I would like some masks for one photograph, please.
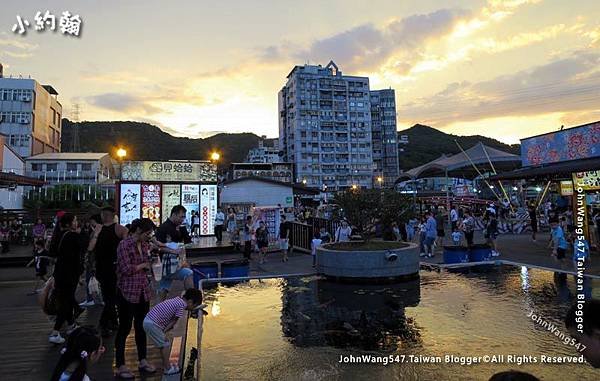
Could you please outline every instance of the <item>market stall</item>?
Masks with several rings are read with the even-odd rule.
[[[214,222],[218,199],[216,166],[212,163],[207,161],[129,161],[122,164],[121,179],[116,188],[117,192],[116,200],[120,223],[125,225],[137,218],[149,218],[158,225],[168,218],[172,207],[181,204],[187,209],[185,224],[190,227],[192,213],[198,213],[200,217],[200,235],[214,235]]]

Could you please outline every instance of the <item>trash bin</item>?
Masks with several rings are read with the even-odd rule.
[[[444,246],[443,251],[443,259],[445,264],[464,263],[469,262],[469,248],[462,246]]]
[[[491,259],[491,247],[486,244],[475,244],[470,247],[469,254],[469,262],[478,262],[487,261]]]
[[[195,263],[190,266],[193,272],[194,282],[195,287],[199,288],[199,284],[200,280],[210,278],[218,278],[218,263],[214,262],[202,262],[200,263]],[[206,284],[212,286],[217,285],[212,283]]]

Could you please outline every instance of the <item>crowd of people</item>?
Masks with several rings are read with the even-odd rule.
[[[418,242],[421,257],[434,257],[437,249],[441,249],[444,245],[444,241],[448,231],[450,244],[458,246],[465,244],[470,247],[475,244],[474,240],[476,228],[476,220],[473,211],[469,208],[461,208],[451,205],[449,212],[445,214],[441,207],[433,206],[419,216],[410,218],[404,225],[404,229],[400,228],[397,222],[393,224],[394,235],[397,241]],[[483,213],[484,229],[483,233],[485,241],[492,249],[492,256],[500,256],[496,245],[496,241],[499,234],[498,212],[492,203]]]
[[[51,344],[62,345],[66,343],[61,352],[61,359],[52,380],[81,380],[87,364],[96,360],[103,353],[102,340],[114,337],[116,374],[121,379],[133,379],[134,375],[125,363],[125,343],[133,326],[138,358],[138,367],[141,373],[155,373],[158,369],[148,361],[146,350],[148,337],[160,349],[163,360],[162,367],[165,375],[180,373],[177,364],[169,364],[169,342],[165,335],[175,324],[185,311],[192,311],[202,307],[202,293],[194,288],[193,273],[185,259],[185,248],[179,243],[188,242],[190,236],[183,224],[187,210],[180,205],[173,207],[169,218],[157,228],[149,218],[136,219],[128,226],[119,225],[114,208],[106,207],[83,223],[74,214],[59,212],[56,217],[56,224],[47,243],[44,239],[45,234],[38,230],[34,260],[37,278],[48,281],[40,295],[45,312],[55,316],[53,329],[48,339]],[[102,310],[96,329],[82,328],[76,321],[86,308],[100,304]],[[182,280],[185,291],[181,295],[171,299],[166,299],[174,280]],[[86,286],[86,299],[80,303],[76,300],[78,286],[82,283]],[[49,279],[48,264],[54,262],[53,276]],[[152,301],[159,302],[151,309]]]

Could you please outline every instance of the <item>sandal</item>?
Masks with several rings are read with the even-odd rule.
[[[149,364],[145,364],[147,365],[139,366],[138,368],[141,373],[145,373],[150,374],[156,373],[156,368]]]
[[[135,376],[131,371],[127,370],[125,371],[117,371],[117,373],[115,375],[116,378],[119,379],[127,380],[131,380],[135,379]]]
[[[167,376],[172,375],[174,375],[180,373],[181,371],[178,366],[173,364],[169,369],[165,370],[163,374]]]

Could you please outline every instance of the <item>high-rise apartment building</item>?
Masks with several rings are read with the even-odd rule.
[[[279,129],[280,147],[284,154],[283,161],[293,163],[295,181],[305,183],[308,187],[322,188],[326,186],[328,190],[344,189],[353,185],[370,188],[373,183],[373,166],[369,78],[344,75],[332,60],[325,68],[320,65],[311,65],[295,66],[287,77],[287,82],[279,93]]]
[[[395,93],[394,89],[378,90],[370,91],[372,134],[372,142],[374,169],[375,184],[389,187],[393,185],[399,175],[399,167],[396,114]]]
[[[22,157],[27,157],[41,153],[60,152],[62,107],[57,98],[58,93],[52,86],[39,84],[36,80],[28,78],[3,78],[2,68],[0,64],[0,134],[5,134],[8,145]]]

